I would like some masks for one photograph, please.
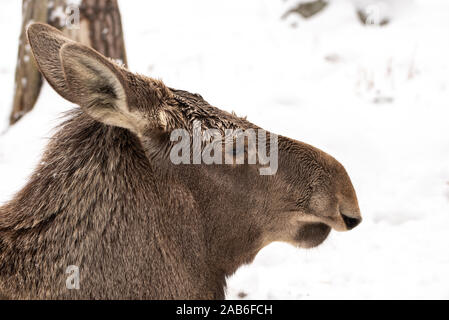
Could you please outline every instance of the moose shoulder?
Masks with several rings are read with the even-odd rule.
[[[52,87],[63,97],[81,107],[71,112],[47,147],[40,164],[24,188],[10,201],[0,208],[0,296],[24,299],[135,299],[224,299],[225,278],[240,266],[251,261],[260,249],[274,241],[285,241],[304,248],[317,246],[325,240],[331,229],[342,231],[354,228],[361,220],[355,191],[343,166],[329,155],[307,144],[279,136],[277,148],[278,171],[270,175],[260,175],[261,164],[174,164],[169,158],[174,142],[169,137],[174,130],[182,129],[192,133],[195,120],[203,127],[223,132],[227,129],[254,130],[260,129],[246,120],[211,106],[198,95],[166,87],[161,81],[134,74],[112,62],[93,50],[66,38],[58,30],[43,24],[32,24],[28,30],[28,38],[39,69]],[[67,282],[71,275],[65,272],[74,265],[79,272],[79,289],[71,289]]]

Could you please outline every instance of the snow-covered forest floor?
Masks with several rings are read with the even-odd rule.
[[[186,1],[182,0],[152,1],[120,1],[130,70],[162,79],[170,86],[199,93],[213,105],[241,115],[268,130],[309,143],[331,154],[345,165],[357,191],[364,220],[361,226],[348,233],[333,233],[322,246],[311,250],[298,249],[286,244],[275,243],[262,250],[252,264],[241,268],[229,279],[228,298],[268,299],[359,298],[449,298],[449,2],[445,0],[401,0],[390,8],[391,23],[381,28],[362,26],[356,16],[352,0],[335,0],[321,13],[308,20],[292,15],[285,21],[279,18],[295,1],[267,0]],[[21,16],[21,0],[1,0],[0,27],[3,45],[0,54],[0,202],[6,202],[26,181],[59,120],[60,113],[73,107],[46,85],[34,110],[13,127],[7,130],[7,120],[12,103],[13,83]]]

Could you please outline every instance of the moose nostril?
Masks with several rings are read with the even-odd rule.
[[[355,218],[349,217],[343,214],[341,214],[343,218],[345,224],[348,230],[350,230],[354,228],[359,224],[360,224],[361,220],[360,218]]]

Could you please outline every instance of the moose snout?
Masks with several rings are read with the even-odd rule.
[[[346,214],[342,213],[340,213],[343,219],[346,229],[347,230],[351,230],[353,229],[361,223],[362,219],[360,216],[354,217],[352,217]]]
[[[337,211],[341,217],[338,217],[337,222],[340,226],[340,231],[348,231],[353,229],[359,225],[362,221],[362,218],[355,193],[355,191],[351,196],[347,196],[340,200]]]
[[[323,221],[335,230],[340,232],[349,231],[353,229],[359,225],[362,221],[361,215],[360,215],[359,211],[344,211],[340,210],[337,215],[327,219]]]

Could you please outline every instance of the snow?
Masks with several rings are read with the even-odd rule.
[[[54,21],[58,19],[60,21],[65,21],[66,17],[65,11],[63,7],[62,6],[58,6],[58,7],[52,10],[51,13],[50,17],[50,21]],[[63,25],[62,22],[61,25]]]
[[[291,14],[285,21],[279,17],[296,2],[265,0],[194,1],[170,0],[156,3],[141,0],[131,3],[120,1],[130,69],[162,80],[170,86],[198,92],[214,105],[241,115],[268,130],[309,143],[333,155],[345,165],[357,191],[364,220],[360,226],[348,233],[333,233],[323,245],[311,250],[298,249],[286,244],[274,243],[262,250],[251,265],[242,267],[229,280],[227,297],[234,300],[242,291],[248,295],[244,299],[338,299],[449,298],[449,94],[448,90],[449,54],[449,2],[444,0],[401,0],[378,8],[391,7],[391,23],[384,27],[362,26],[355,13],[354,5],[360,6],[363,1],[333,0],[323,12],[307,20]],[[0,184],[0,203],[6,201],[23,186],[35,165],[62,112],[73,107],[46,85],[34,110],[13,127],[7,129],[7,119],[11,104],[21,11],[19,1],[2,0],[0,14],[0,27],[12,31],[3,33],[4,48],[0,55],[0,86],[4,89],[0,99]]]

